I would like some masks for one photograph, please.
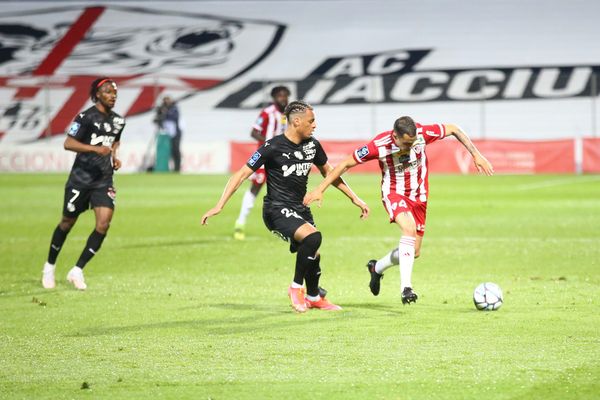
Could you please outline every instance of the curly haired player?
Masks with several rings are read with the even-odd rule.
[[[64,144],[64,148],[77,154],[65,187],[62,217],[52,236],[48,258],[43,268],[42,283],[44,288],[50,289],[55,287],[55,266],[56,260],[69,232],[75,224],[80,214],[90,208],[94,210],[96,222],[95,228],[89,237],[82,253],[74,267],[67,273],[67,280],[80,290],[85,290],[87,286],[84,279],[83,269],[93,256],[98,252],[107,233],[113,215],[116,192],[113,185],[113,171],[120,168],[121,162],[117,157],[121,134],[125,125],[125,119],[112,111],[117,98],[117,85],[111,78],[103,77],[92,82],[90,89],[90,98],[95,104],[78,115],[70,127]]]

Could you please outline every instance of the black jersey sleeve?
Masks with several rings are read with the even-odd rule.
[[[126,124],[126,119],[118,115],[116,115],[113,119],[113,126],[118,129],[117,130],[114,142],[119,142],[121,138],[121,135],[123,131]]]
[[[125,123],[123,123],[118,131],[118,132],[115,138],[115,142],[119,142],[121,138],[121,135],[124,129],[125,125]]]
[[[85,142],[89,135],[90,130],[89,128],[91,123],[91,119],[84,113],[80,113],[71,124],[67,133],[68,135],[81,142]]]
[[[254,171],[260,168],[273,154],[273,147],[269,141],[267,141],[254,152],[247,162],[246,165]]]
[[[326,164],[328,160],[328,158],[326,154],[319,141],[315,139],[316,148],[316,152],[315,157],[313,163],[318,166],[322,166]]]

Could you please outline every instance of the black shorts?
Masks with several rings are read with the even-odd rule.
[[[107,186],[99,188],[89,189],[81,189],[67,185],[65,188],[65,193],[63,205],[63,216],[74,218],[83,212],[89,209],[99,207],[105,207],[113,209],[116,195],[115,189],[111,186]]]
[[[316,226],[314,222],[312,214],[309,208],[302,205],[292,205],[277,203],[273,203],[265,201],[263,205],[263,220],[267,228],[273,233],[285,241],[290,243],[290,252],[295,253],[298,244],[293,238],[295,233],[300,227],[306,223]]]

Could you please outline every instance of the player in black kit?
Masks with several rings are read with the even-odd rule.
[[[321,145],[312,135],[316,127],[315,118],[312,106],[302,101],[293,101],[284,110],[289,125],[283,135],[279,135],[267,141],[253,154],[245,165],[230,178],[218,203],[203,215],[201,224],[206,225],[208,218],[219,213],[236,190],[255,171],[264,164],[267,174],[267,194],[264,199],[263,208],[263,219],[268,229],[290,243],[290,252],[297,252],[294,278],[288,290],[288,294],[295,312],[304,312],[309,308],[316,308],[328,310],[340,310],[341,308],[319,295],[320,263],[319,249],[322,239],[321,233],[316,229],[310,209],[302,204],[307,188],[308,175],[314,164],[325,177],[333,168],[327,161],[327,157]],[[367,205],[355,195],[342,179],[338,179],[333,184],[361,209],[361,218],[367,218],[369,211]],[[303,286],[306,281],[306,293]]]
[[[125,124],[125,119],[112,111],[117,97],[117,87],[115,81],[105,77],[94,80],[90,88],[90,98],[96,104],[78,115],[70,127],[63,148],[77,153],[70,175],[66,183],[62,219],[53,232],[48,258],[43,269],[42,283],[44,288],[50,289],[55,287],[55,265],[58,255],[69,232],[76,222],[79,215],[88,209],[93,208],[96,221],[95,229],[90,235],[79,259],[76,264],[67,274],[67,280],[80,290],[86,290],[86,285],[82,270],[100,248],[109,228],[113,213],[116,192],[113,185],[113,171],[120,168],[121,162],[117,157],[121,134]]]

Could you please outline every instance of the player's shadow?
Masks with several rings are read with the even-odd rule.
[[[129,249],[151,248],[164,247],[178,247],[187,246],[202,245],[211,244],[217,242],[217,240],[207,239],[192,239],[188,240],[178,240],[155,242],[151,241],[140,243],[130,244],[114,245],[114,248]]]
[[[226,317],[157,322],[153,323],[106,327],[105,326],[88,328],[66,336],[71,337],[91,337],[109,335],[117,335],[129,332],[135,332],[151,330],[166,330],[179,329],[198,330],[201,334],[216,335],[234,335],[268,331],[285,330],[291,327],[297,327],[306,325],[317,326],[324,324],[333,323],[336,319],[326,318],[322,319],[311,318],[307,315],[294,315],[291,310],[282,308],[275,310],[271,307],[261,306],[250,304],[239,304],[226,303],[206,306],[233,311],[251,311],[250,315],[234,315]]]
[[[390,314],[403,315],[407,314],[397,306],[391,306],[383,304],[377,303],[347,303],[343,305],[346,310],[354,309],[364,309],[374,311],[389,313]]]

